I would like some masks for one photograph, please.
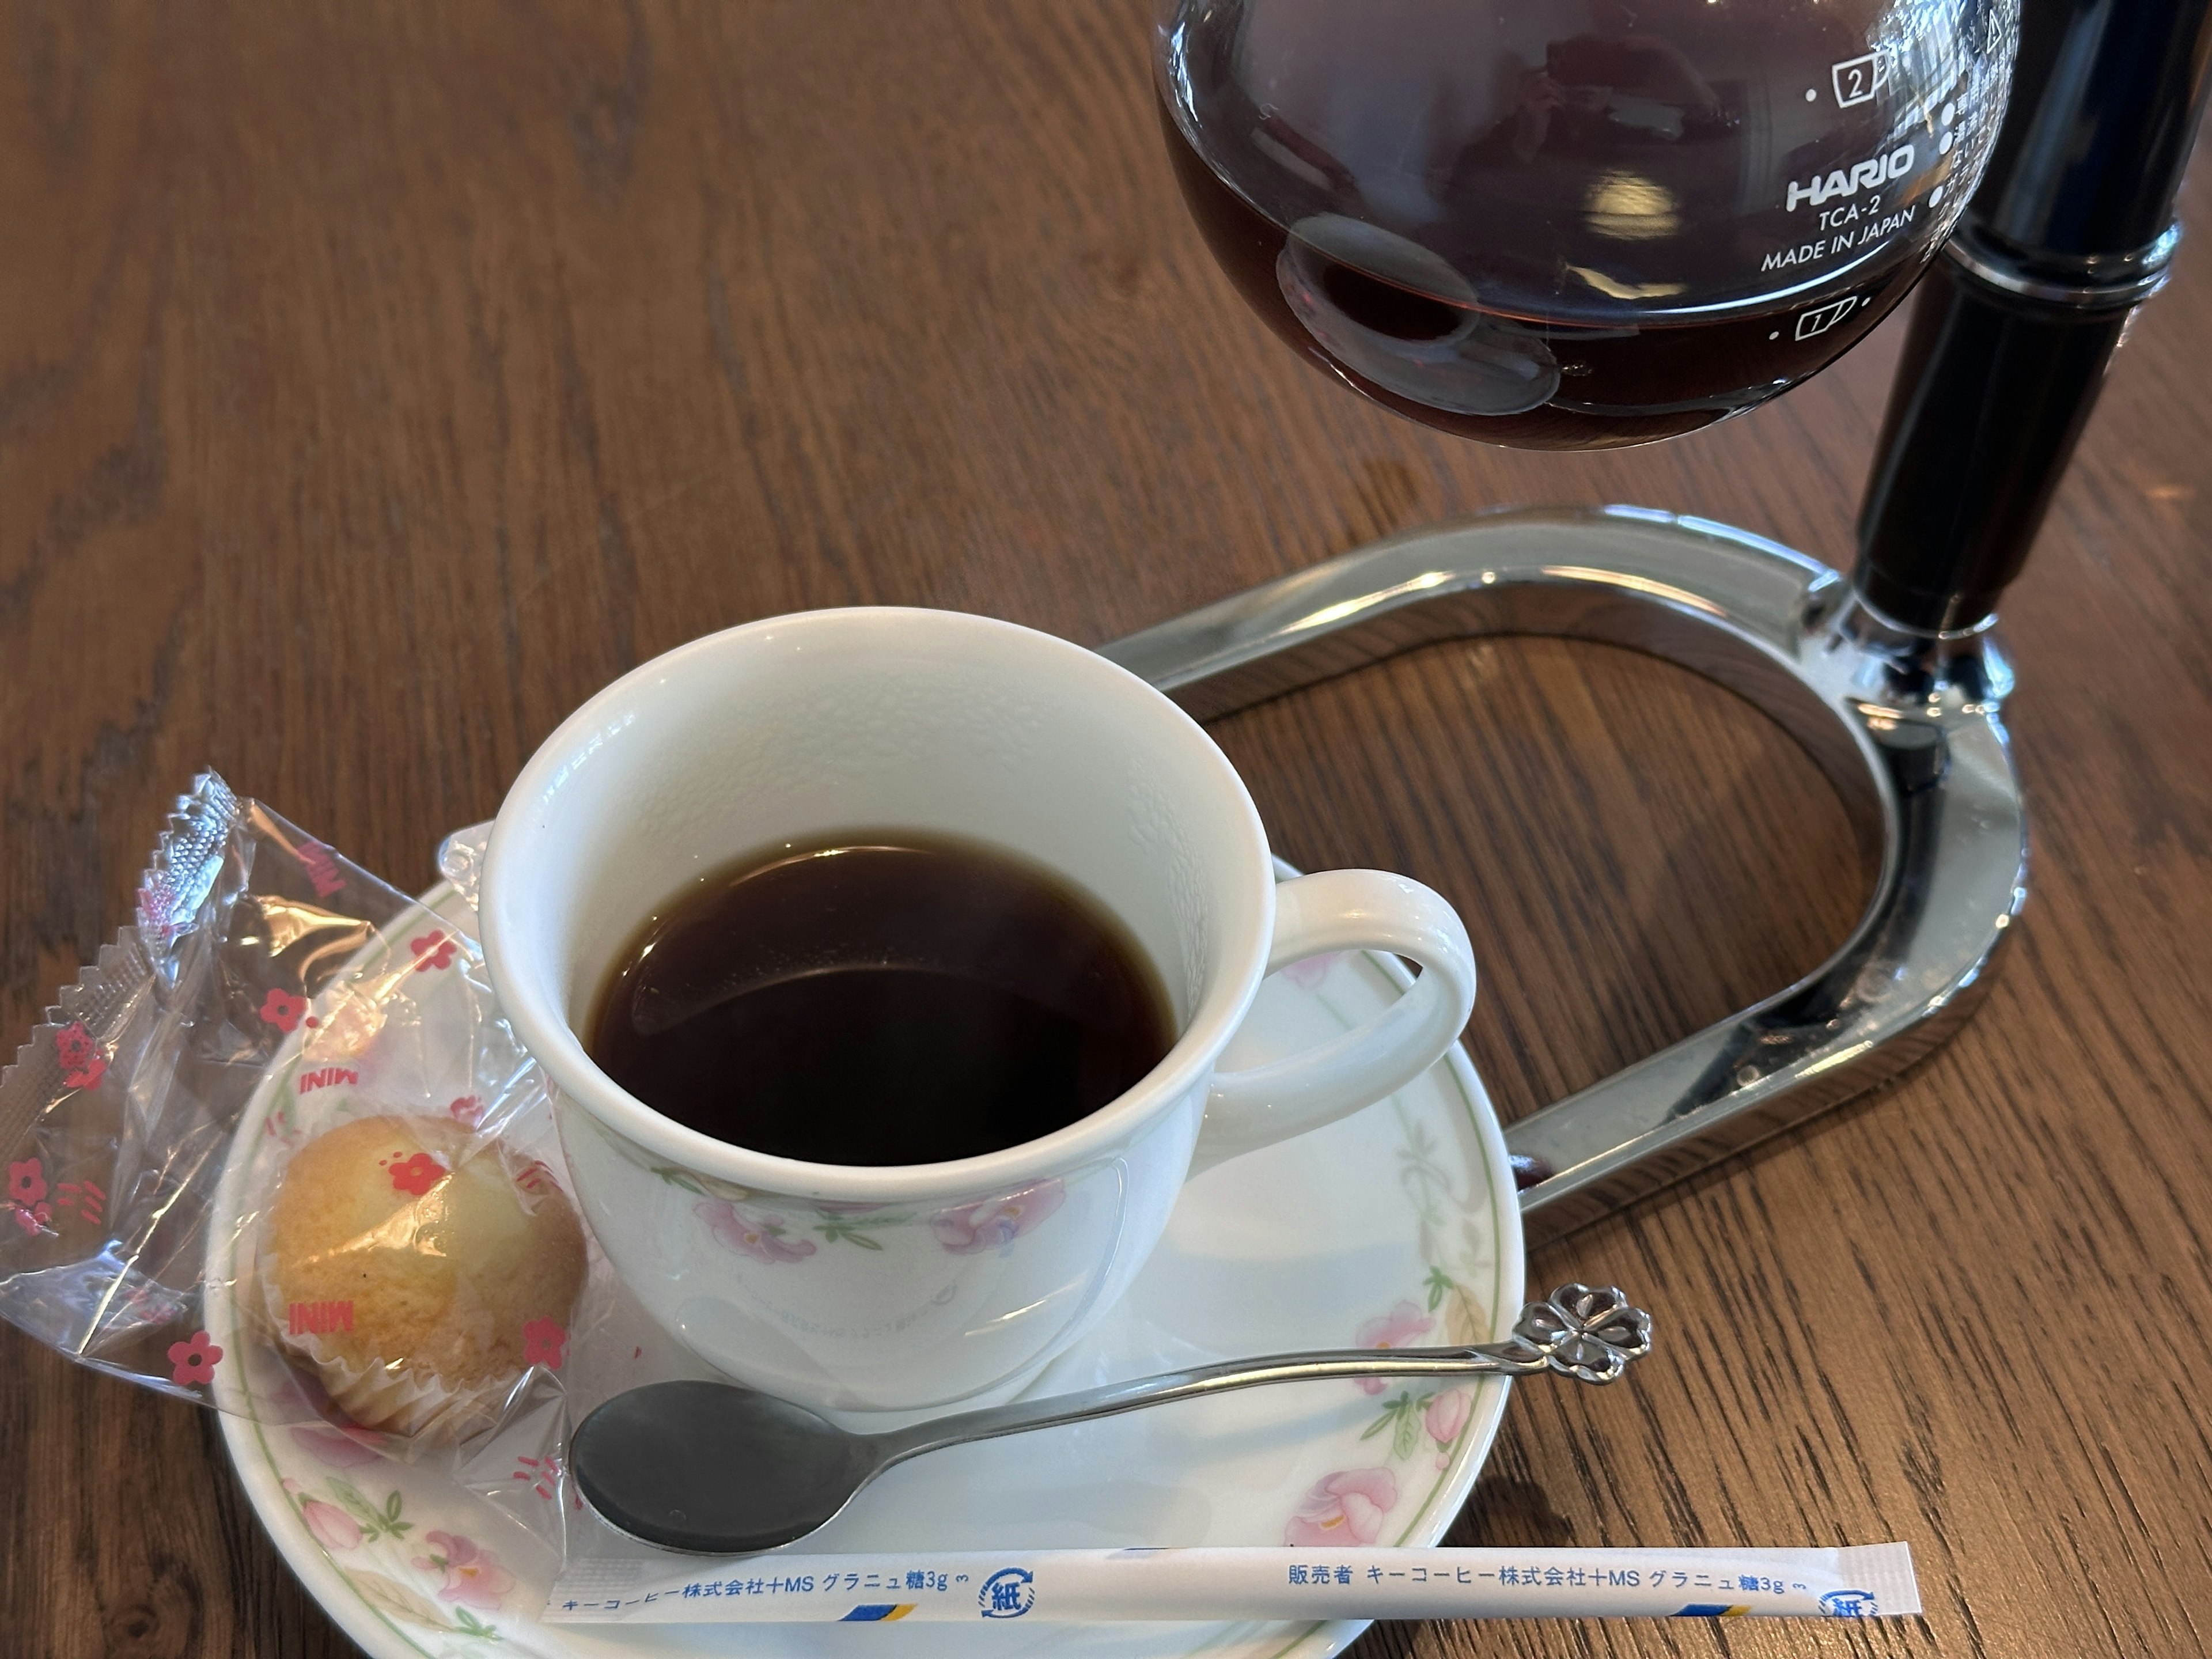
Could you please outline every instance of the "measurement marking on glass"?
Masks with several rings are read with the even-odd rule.
[[[1861,56],[1832,64],[1831,70],[1832,82],[1838,107],[1848,108],[1871,100],[1891,79],[1891,56],[1886,49],[1878,49]]]
[[[1796,321],[1793,337],[1800,342],[1825,333],[1843,321],[1856,310],[1861,301],[1855,295],[1800,313]]]

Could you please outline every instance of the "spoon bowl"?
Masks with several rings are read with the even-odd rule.
[[[573,1456],[586,1497],[600,1516],[620,1530],[665,1547],[703,1553],[738,1554],[769,1548],[809,1534],[830,1520],[883,1466],[883,1437],[854,1435],[800,1406],[742,1387],[705,1381],[676,1381],[636,1388],[607,1401],[589,1416],[576,1435]]]

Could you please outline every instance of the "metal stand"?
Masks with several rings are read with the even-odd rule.
[[[2012,679],[1988,637],[1998,595],[2019,571],[2133,309],[2161,283],[2179,237],[2172,207],[2212,85],[2212,0],[2026,0],[2012,100],[1988,170],[1945,257],[1922,289],[1860,521],[1861,558],[1850,580],[1783,547],[1716,524],[1636,509],[1517,512],[1393,539],[1175,619],[1105,649],[1205,719],[1425,643],[1508,632],[1576,636],[1643,649],[1717,679],[1782,722],[1831,777],[1880,865],[1873,902],[1849,941],[1811,977],[1741,1014],[1508,1127],[1532,1242],[1564,1233],[1885,1080],[1927,1053],[1957,1024],[2025,897],[2024,806],[1998,710]]]
[[[2021,794],[1998,711],[2010,674],[1982,632],[1933,640],[1894,630],[1863,606],[1838,573],[1778,545],[1724,526],[1638,508],[1513,512],[1391,539],[1225,599],[1103,647],[1103,653],[1160,686],[1200,719],[1212,718],[1431,642],[1510,633],[1581,637],[1646,651],[1716,679],[1778,720],[1825,769],[1880,865],[1872,904],[1844,946],[1800,984],[1507,1127],[1531,1242],[1561,1235],[1884,1081],[1939,1044],[1969,1008],[1972,994],[2024,898],[2026,834]]]

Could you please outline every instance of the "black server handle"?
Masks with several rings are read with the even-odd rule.
[[[2101,386],[2105,368],[2136,307],[2161,284],[2180,231],[2172,210],[2212,82],[2212,0],[2025,0],[2012,100],[1986,173],[1952,241],[1920,289],[1861,514],[1856,585],[1863,600],[1893,623],[1923,635],[1972,630],[1992,616],[1999,592],[2018,574]]]

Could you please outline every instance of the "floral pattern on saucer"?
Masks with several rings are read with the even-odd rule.
[[[1420,1253],[1427,1268],[1418,1296],[1401,1298],[1352,1333],[1352,1346],[1380,1350],[1413,1346],[1469,1345],[1489,1340],[1493,1313],[1472,1286],[1495,1278],[1493,1242],[1467,1218],[1478,1195],[1464,1188],[1442,1158],[1435,1133],[1395,1099],[1388,1103],[1400,1130],[1398,1157],[1401,1182],[1418,1219]],[[1374,1462],[1331,1471],[1308,1490],[1285,1522],[1283,1541],[1287,1546],[1366,1547],[1382,1540],[1387,1523],[1427,1464],[1434,1474],[1447,1474],[1472,1423],[1475,1389],[1467,1384],[1417,1383],[1399,1388],[1358,1436],[1362,1447],[1373,1444]],[[1316,998],[1347,1029],[1354,1023],[1321,994],[1342,953],[1294,964],[1285,975]],[[1391,1393],[1383,1380],[1366,1377],[1351,1385],[1370,1396]],[[1425,1515],[1442,1482],[1432,1480],[1415,1510]],[[1385,1542],[1407,1542],[1410,1528]]]
[[[553,1456],[518,1456],[500,1502],[435,1470],[387,1459],[364,1430],[224,1419],[229,1449],[259,1513],[311,1591],[376,1659],[404,1654],[427,1659],[577,1659],[580,1653],[656,1655],[696,1649],[702,1633],[679,1626],[556,1627],[537,1623],[556,1562],[527,1518],[579,1504]],[[1367,1310],[1346,1304],[1340,1335],[1316,1330],[1313,1338],[1377,1346],[1493,1340],[1501,1304],[1518,1303],[1518,1233],[1499,1224],[1503,1152],[1470,1070],[1458,1060],[1358,1117],[1378,1182],[1386,1158],[1398,1184],[1387,1206],[1367,1201],[1366,1210],[1409,1218],[1398,1282],[1386,1283]],[[1255,1511],[1214,1541],[1316,1547],[1434,1541],[1471,1485],[1503,1406],[1503,1382],[1374,1389],[1343,1383],[1345,1410],[1283,1444],[1272,1522]],[[1005,1249],[1049,1218],[1060,1196],[1037,1187],[941,1212],[822,1205],[800,1213],[765,1209],[751,1193],[667,1170],[662,1178],[694,1191],[701,1224],[732,1249],[771,1251],[798,1272],[815,1251],[872,1248],[871,1234],[886,1226],[927,1226],[947,1251]],[[1205,1650],[1210,1659],[1322,1659],[1346,1645],[1362,1626],[1343,1623],[1118,1628],[1085,1643],[1085,1654],[1165,1659]],[[1298,999],[1295,1023],[1311,1024],[1315,1013],[1346,1030],[1366,1016],[1395,965],[1336,956],[1293,966],[1273,995]],[[289,1141],[297,1131],[283,1091],[270,1088],[241,1127],[232,1157],[246,1156],[258,1140]],[[809,1652],[806,1626],[748,1630],[743,1650],[768,1658]],[[247,1364],[242,1379],[251,1398],[272,1400],[282,1382]],[[635,1361],[651,1366],[653,1344],[674,1351],[639,1317]],[[939,1655],[930,1627],[904,1632],[916,1654]],[[949,1655],[970,1638],[964,1626],[943,1626]]]
[[[280,1485],[292,1508],[329,1561],[367,1607],[395,1629],[404,1626],[413,1650],[442,1658],[483,1654],[490,1643],[510,1653],[537,1651],[514,1621],[533,1617],[543,1595],[526,1591],[496,1550],[469,1535],[444,1527],[420,1528],[404,1486],[396,1484],[407,1472],[360,1441],[361,1432],[295,1426],[288,1432],[295,1456],[284,1455]],[[507,1639],[517,1633],[526,1637],[520,1648]],[[279,1461],[264,1432],[263,1448]]]

